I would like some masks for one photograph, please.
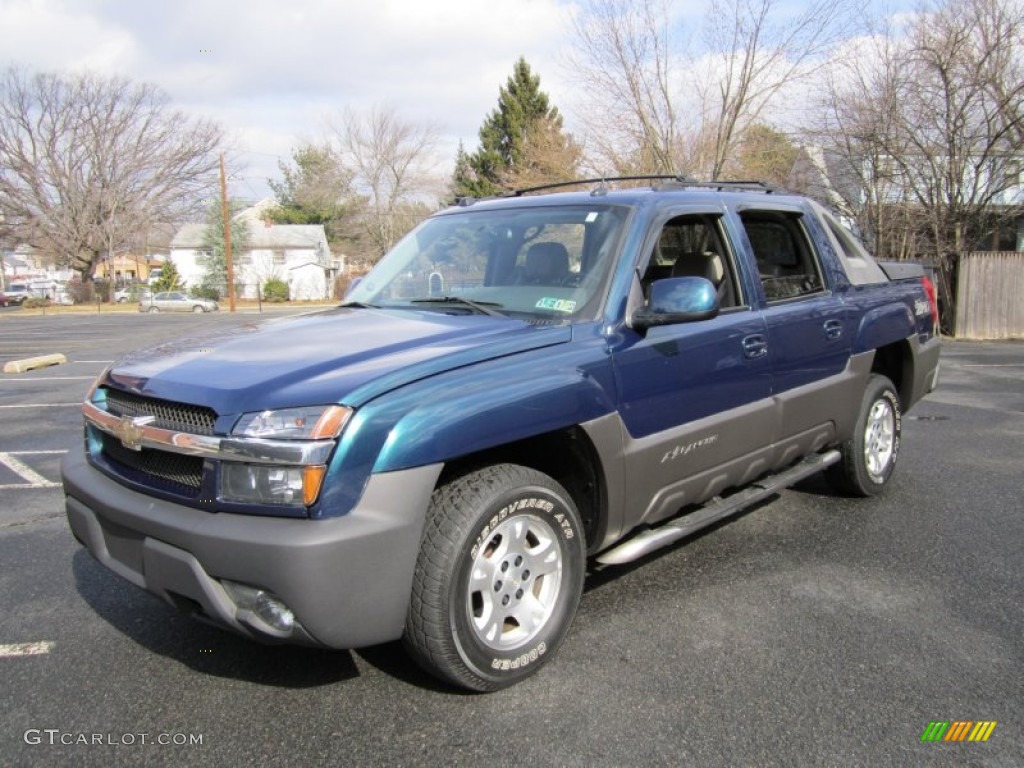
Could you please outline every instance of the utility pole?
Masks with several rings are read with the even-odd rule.
[[[229,301],[229,311],[234,312],[236,308],[235,303],[232,250],[231,241],[229,207],[227,193],[224,158],[224,152],[220,152],[220,178],[222,201],[222,210],[227,280],[227,289]]]

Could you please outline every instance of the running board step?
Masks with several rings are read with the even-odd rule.
[[[718,498],[682,518],[674,519],[656,528],[646,530],[596,557],[597,562],[606,565],[619,565],[637,560],[656,550],[675,542],[773,495],[839,461],[841,457],[839,451],[833,450],[809,457],[780,473],[766,476],[745,489],[724,499]]]

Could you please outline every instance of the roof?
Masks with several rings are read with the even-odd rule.
[[[262,223],[250,223],[246,245],[246,249],[315,249],[320,242],[326,250],[326,236],[323,225],[276,225],[266,226]],[[171,249],[196,249],[204,247],[205,224],[186,224],[181,227],[172,240],[170,245]]]
[[[736,202],[756,202],[760,204],[797,204],[802,200],[801,196],[773,190],[746,182],[729,182],[707,183],[692,182],[614,189],[599,188],[591,191],[552,192],[470,199],[441,211],[438,215],[448,215],[462,211],[471,211],[475,209],[505,209],[509,208],[599,204],[638,207],[655,205],[659,201],[675,201],[681,203],[706,204],[720,204],[726,200]]]

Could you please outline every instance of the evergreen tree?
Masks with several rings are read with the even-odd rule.
[[[185,287],[180,278],[180,275],[175,264],[171,258],[167,257],[163,263],[161,273],[151,286],[152,293],[180,290]]]
[[[305,143],[292,151],[292,165],[278,162],[283,181],[267,180],[275,195],[278,205],[267,213],[273,222],[280,224],[323,224],[330,240],[336,239],[343,227],[344,219],[358,207],[358,201],[352,189],[352,175],[336,152],[328,145]]]
[[[208,214],[204,236],[204,245],[210,254],[198,257],[197,261],[204,269],[204,273],[196,292],[208,298],[219,299],[227,294],[227,271],[222,210],[222,205],[218,197]],[[233,261],[237,264],[238,255],[245,249],[248,238],[248,227],[246,222],[233,215],[230,220]],[[237,266],[235,270],[237,277]]]
[[[537,156],[536,141],[543,139],[546,154],[553,145],[557,152],[564,152],[569,162],[543,163],[559,173],[568,165],[574,172],[579,161],[579,148],[563,130],[563,120],[556,107],[551,105],[547,94],[540,90],[540,77],[533,74],[524,57],[519,58],[505,86],[500,89],[497,108],[488,115],[479,131],[480,147],[471,155],[467,155],[461,144],[453,178],[453,191],[457,197],[495,195],[514,185],[517,179],[525,177],[524,166],[538,164],[530,161]],[[542,181],[559,181],[567,179],[547,177]]]
[[[456,156],[455,167],[452,178],[451,187],[458,197],[469,193],[467,191],[473,189],[477,181],[477,177],[471,163],[471,159],[469,155],[465,150],[463,142],[460,140],[458,147]]]

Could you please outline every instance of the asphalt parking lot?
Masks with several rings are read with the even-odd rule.
[[[1024,343],[948,343],[944,350],[940,388],[905,418],[899,472],[886,496],[865,500],[839,498],[814,479],[723,525],[637,564],[591,574],[576,622],[557,659],[524,683],[496,695],[466,695],[441,688],[410,664],[397,644],[350,652],[262,647],[188,619],[99,566],[72,538],[64,521],[58,466],[62,453],[82,435],[78,404],[93,378],[118,355],[141,345],[215,326],[255,322],[256,315],[153,316],[132,314],[32,316],[7,311],[0,315],[0,362],[50,352],[66,354],[65,365],[0,378],[0,765],[240,765],[805,766],[1024,766],[1024,506],[1021,496],[1024,449]],[[931,721],[996,721],[988,742],[924,743],[920,738]]]

